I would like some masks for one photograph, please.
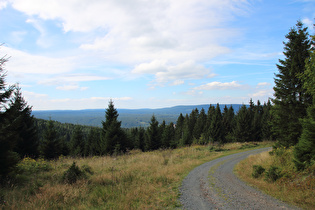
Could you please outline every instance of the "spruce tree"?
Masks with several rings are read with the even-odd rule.
[[[145,150],[148,151],[159,149],[161,145],[161,136],[159,128],[159,122],[157,121],[155,116],[153,115],[151,118],[150,126],[147,129],[146,133],[145,146]]]
[[[269,99],[267,103],[264,103],[262,110],[263,110],[261,122],[261,130],[262,140],[273,140],[271,129],[271,126],[272,116],[270,112],[271,112],[271,103]]]
[[[85,141],[81,126],[77,125],[75,128],[70,141],[70,154],[73,156],[83,156],[84,154],[85,145]]]
[[[311,164],[315,162],[315,103],[315,49],[313,48],[310,52],[310,58],[306,62],[306,70],[299,76],[303,82],[303,86],[308,94],[310,94],[313,98],[313,104],[307,108],[307,117],[302,120],[302,126],[303,130],[299,141],[295,147],[294,151],[294,155],[295,159],[294,161],[297,169],[301,170]],[[315,43],[315,35],[312,38]]]
[[[222,116],[219,104],[218,103],[215,109],[214,115],[213,115],[209,129],[211,142],[218,142],[221,144],[225,143],[224,138],[224,132],[222,124]]]
[[[228,109],[225,105],[222,115],[222,122],[223,134],[224,138],[227,142],[231,142],[233,139],[234,120],[234,117],[235,115],[233,107],[231,105]]]
[[[207,116],[204,109],[202,108],[198,116],[198,118],[194,127],[193,134],[194,138],[196,141],[196,143],[204,143],[205,139],[201,139],[201,137],[205,129],[206,124],[207,120]],[[202,142],[199,141],[201,140]]]
[[[233,132],[235,140],[236,141],[241,142],[245,142],[252,141],[252,137],[251,128],[252,124],[251,119],[251,115],[250,110],[247,109],[246,105],[242,105],[238,112],[236,117],[235,118],[235,126]]]
[[[274,99],[271,100],[274,104],[272,111],[273,118],[272,123],[272,128],[278,142],[278,146],[290,146],[296,144],[301,134],[302,128],[301,122],[298,120],[306,116],[306,109],[312,102],[310,94],[306,93],[302,80],[298,77],[305,71],[305,61],[309,56],[309,51],[311,47],[311,43],[307,29],[299,20],[295,27],[292,28],[286,36],[288,41],[284,43],[284,51],[285,59],[283,60],[279,59],[279,64],[277,66],[279,73],[275,74]]]
[[[58,157],[58,156],[62,154],[62,144],[58,136],[57,131],[54,125],[54,123],[51,119],[49,120],[44,132],[43,141],[40,146],[40,151],[42,156],[46,159],[54,159]]]
[[[204,132],[205,134],[206,143],[210,143],[208,142],[212,141],[211,136],[211,127],[212,121],[214,117],[215,113],[215,107],[210,104],[207,114],[207,120],[205,130]]]
[[[175,148],[177,146],[175,142],[174,141],[175,132],[174,128],[174,124],[172,123],[168,124],[170,125],[166,125],[163,131],[161,138],[161,147],[165,149],[166,148]]]
[[[135,147],[141,150],[141,151],[145,151],[145,129],[142,127],[141,126],[138,130],[136,137],[137,147]]]
[[[16,142],[12,141],[12,133],[8,132],[8,128],[10,124],[10,122],[6,118],[6,114],[4,111],[7,107],[7,103],[9,100],[11,96],[14,89],[12,85],[8,87],[5,81],[6,73],[5,69],[4,68],[5,63],[8,61],[6,57],[2,57],[1,59],[0,57],[0,146],[0,179],[11,171],[17,163],[19,159],[18,155],[15,151],[14,153],[14,148],[16,144]]]
[[[112,100],[110,100],[109,103],[108,107],[105,112],[105,116],[106,120],[102,122],[103,127],[102,136],[101,148],[103,149],[102,154],[112,154],[115,152],[125,152],[127,148],[127,137],[121,127],[121,121],[118,121],[118,117],[119,115],[116,109],[115,108]]]
[[[7,119],[10,124],[7,131],[13,133],[12,137],[12,141],[16,141],[14,151],[19,154],[20,158],[22,158],[26,156],[36,158],[39,154],[38,148],[39,144],[39,140],[37,134],[36,126],[34,117],[31,115],[32,109],[26,102],[22,96],[21,90],[17,84],[13,97],[10,101],[9,108],[6,109],[6,115],[5,113]]]
[[[254,112],[252,118],[252,126],[251,130],[252,134],[252,141],[261,141],[262,139],[262,116],[263,114],[262,107],[259,100],[258,99],[257,104],[254,109]]]
[[[100,142],[101,133],[99,128],[94,127],[92,128],[91,128],[88,134],[87,139],[85,146],[85,155],[90,156],[99,155],[98,150]]]
[[[175,141],[177,142],[177,146],[179,146],[180,143],[182,138],[183,138],[184,125],[185,119],[183,115],[182,114],[181,112],[177,120],[175,127]]]

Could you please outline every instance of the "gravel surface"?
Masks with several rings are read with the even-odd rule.
[[[263,148],[239,153],[223,157],[203,164],[191,171],[184,180],[180,189],[181,195],[179,199],[182,205],[182,209],[194,209],[198,210],[207,209],[267,209],[271,210],[278,209],[298,209],[288,205],[249,186],[244,182],[237,178],[233,171],[235,165],[240,161],[252,154],[257,154],[272,149],[270,148]]]

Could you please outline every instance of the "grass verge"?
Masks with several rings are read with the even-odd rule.
[[[295,206],[305,209],[315,209],[315,164],[306,170],[300,172],[296,171],[292,158],[293,158],[292,149],[279,148],[271,152],[264,152],[256,155],[252,155],[238,164],[235,168],[236,173],[239,177],[250,185],[276,198]]]
[[[35,160],[27,158],[22,161],[18,166],[18,170],[14,180],[10,180],[3,186],[1,186],[0,199],[0,207],[4,209],[100,209],[171,209],[181,206],[178,202],[179,192],[179,187],[183,179],[192,169],[201,164],[219,157],[251,149],[269,146],[272,144],[264,142],[262,143],[233,143],[227,144],[217,150],[209,146],[194,146],[181,148],[173,150],[162,150],[150,152],[131,151],[125,155],[114,157],[107,156],[101,157],[74,158],[62,157],[54,161]],[[75,179],[75,181],[65,182],[65,175]]]

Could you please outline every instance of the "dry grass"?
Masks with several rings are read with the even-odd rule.
[[[115,157],[104,156],[106,157],[70,158],[64,157],[48,163],[51,167],[51,170],[47,171],[42,170],[33,175],[25,177],[26,181],[24,185],[13,185],[3,188],[3,199],[5,203],[0,204],[0,207],[7,209],[45,209],[49,208],[56,209],[62,208],[69,209],[172,209],[179,206],[178,199],[179,194],[178,189],[184,177],[195,167],[203,163],[227,154],[238,152],[244,144],[234,143],[223,146],[224,151],[218,152],[210,151],[208,146],[194,146],[170,150],[163,150],[143,153],[139,151],[131,151],[129,154]],[[85,165],[90,167],[93,173],[71,185],[63,183],[61,180],[63,173],[69,168],[73,161],[81,168]],[[262,143],[260,147],[266,146],[266,143]]]
[[[270,155],[269,152],[264,152],[260,154],[250,156],[246,159],[238,164],[235,169],[239,177],[251,185],[263,191],[268,194],[281,200],[304,209],[315,209],[315,165],[303,172],[297,172],[294,167],[292,160],[292,149],[290,149],[285,152],[279,156],[275,155]],[[275,166],[279,167],[283,176],[279,179],[274,182],[266,181],[264,174],[258,178],[253,178],[252,174],[253,170],[253,165],[259,165],[266,169],[270,168],[270,166]]]

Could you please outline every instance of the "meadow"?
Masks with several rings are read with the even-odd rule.
[[[315,163],[303,171],[297,171],[293,161],[293,147],[291,148],[277,148],[270,152],[264,152],[256,155],[252,155],[242,161],[235,167],[235,171],[240,178],[254,187],[276,198],[293,205],[305,209],[315,209]]]
[[[5,185],[1,187],[0,198],[0,207],[4,209],[59,209],[63,208],[68,209],[173,209],[181,206],[178,201],[179,193],[179,188],[184,177],[195,167],[205,162],[227,155],[251,149],[271,146],[271,142],[265,142],[255,143],[230,143],[221,147],[210,145],[185,147],[172,150],[168,149],[149,152],[143,152],[136,150],[129,151],[127,154],[113,156],[74,158],[60,156],[58,160],[48,161],[41,159],[34,160],[30,158],[26,158],[18,164],[15,174],[15,178],[8,181]],[[73,172],[79,172],[76,176]],[[75,169],[71,171],[70,168]]]

